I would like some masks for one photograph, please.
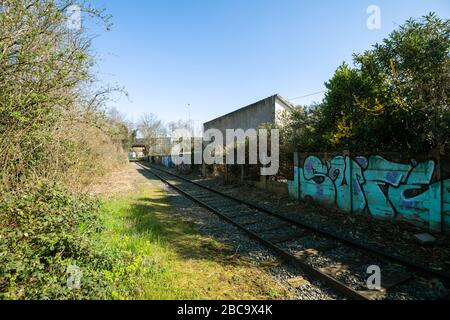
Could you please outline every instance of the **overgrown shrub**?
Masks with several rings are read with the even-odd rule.
[[[73,194],[56,185],[40,182],[26,185],[19,191],[10,192],[3,194],[0,209],[0,298],[7,299],[102,299],[109,298],[111,293],[110,284],[105,276],[105,272],[112,269],[118,256],[99,245],[95,240],[95,234],[102,230],[102,224],[99,218],[100,203],[94,199]],[[70,266],[78,266],[82,272],[80,289],[70,289],[67,284],[69,276],[67,272]]]
[[[91,38],[85,29],[75,30],[68,27],[67,8],[75,4],[85,13],[98,18],[109,26],[108,17],[84,1],[66,0],[1,0],[0,17],[0,183],[14,189],[23,178],[43,177],[50,180],[63,181],[69,176],[68,186],[73,187],[88,183],[90,179],[116,161],[116,154],[125,157],[124,149],[130,134],[126,123],[119,118],[108,115],[105,111],[105,104],[108,100],[109,94],[118,88],[104,87],[96,81],[92,68],[95,64],[91,51]]]
[[[118,256],[95,243],[95,233],[101,230],[102,224],[98,217],[100,203],[83,195],[80,191],[108,170],[123,163],[130,134],[128,125],[119,115],[105,112],[105,103],[112,88],[101,89],[91,71],[94,61],[90,50],[91,40],[85,29],[73,30],[67,27],[67,8],[77,4],[83,12],[107,22],[108,17],[92,7],[86,1],[66,0],[0,0],[0,237],[0,299],[98,299],[109,298],[111,290],[107,275],[120,261]],[[71,290],[67,284],[70,266],[80,268],[82,275],[80,289]]]
[[[289,153],[293,151],[330,151],[347,149],[354,151],[391,151],[421,153],[436,149],[450,149],[450,20],[440,18],[431,13],[420,19],[411,19],[407,21],[380,43],[364,53],[354,55],[354,66],[343,63],[326,84],[327,89],[325,97],[321,103],[313,107],[300,109],[285,116],[285,125],[282,129],[283,142],[281,147]]]

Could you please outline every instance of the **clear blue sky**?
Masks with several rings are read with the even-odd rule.
[[[165,121],[188,119],[188,103],[191,117],[197,125],[273,94],[278,93],[288,99],[324,90],[324,84],[343,61],[351,62],[352,54],[370,49],[371,45],[380,41],[396,27],[411,17],[420,17],[433,10],[442,18],[450,18],[450,1],[444,0],[198,0],[93,0],[94,4],[107,9],[113,16],[114,26],[110,32],[93,30],[98,36],[94,42],[94,50],[99,59],[100,77],[106,83],[124,85],[130,95],[130,100],[122,99],[112,104],[132,120],[136,120],[144,113],[154,113]],[[378,5],[381,10],[382,30],[369,30],[366,25],[368,5]],[[293,101],[299,104],[307,104],[321,99],[323,95],[319,95]]]

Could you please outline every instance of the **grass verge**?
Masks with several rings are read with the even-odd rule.
[[[112,294],[114,299],[150,299],[154,300],[179,299],[285,299],[293,298],[292,294],[272,278],[266,271],[266,266],[256,266],[247,258],[237,255],[233,249],[211,238],[197,233],[189,223],[181,221],[178,209],[171,206],[166,192],[157,186],[145,185],[140,188],[138,192],[107,201],[103,208],[105,228],[100,240],[121,253],[124,262],[106,275],[114,284],[115,289]]]

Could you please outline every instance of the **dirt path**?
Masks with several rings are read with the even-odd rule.
[[[108,174],[104,177],[96,184],[90,187],[89,191],[91,194],[99,196],[104,199],[108,199],[119,196],[128,194],[129,193],[136,192],[141,184],[153,183],[140,174],[137,169],[137,165],[133,163],[129,163],[121,169]]]

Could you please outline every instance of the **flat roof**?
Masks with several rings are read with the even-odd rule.
[[[276,94],[260,100],[244,107],[240,108],[236,110],[221,116],[209,121],[204,123],[204,125],[206,125],[213,122],[225,117],[226,117],[244,110],[248,108],[250,108],[259,103],[270,99],[276,98],[283,102],[285,104],[290,108],[294,108],[294,106],[285,99],[278,94]]]

